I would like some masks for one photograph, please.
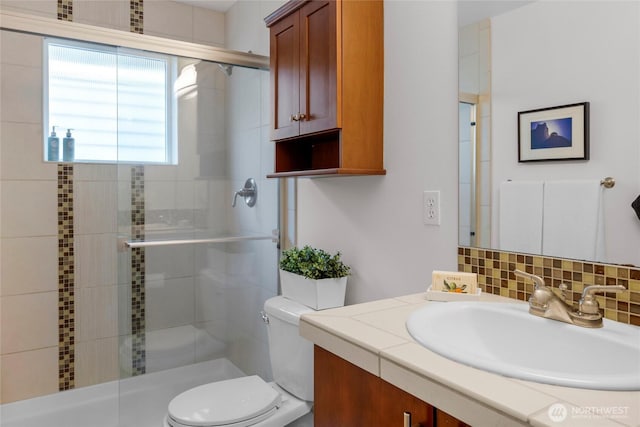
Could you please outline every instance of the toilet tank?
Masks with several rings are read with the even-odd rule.
[[[280,296],[268,299],[263,307],[269,319],[267,324],[270,356],[272,369],[275,382],[281,387],[298,398],[307,401],[313,401],[313,344],[299,335],[299,323],[301,315],[315,310],[296,302]]]

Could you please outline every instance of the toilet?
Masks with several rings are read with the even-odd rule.
[[[263,316],[267,325],[270,357],[274,381],[268,383],[256,375],[215,382],[196,387],[179,394],[169,403],[168,412],[163,422],[164,427],[282,427],[310,413],[313,403],[313,344],[299,336],[298,328],[301,315],[315,310],[296,302],[279,296],[268,299],[265,303]]]

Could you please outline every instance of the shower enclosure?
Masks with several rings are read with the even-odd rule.
[[[174,87],[177,117],[177,165],[118,164],[118,234],[120,241],[118,262],[119,284],[118,299],[120,331],[119,340],[119,364],[122,379],[190,366],[177,383],[166,387],[164,398],[150,400],[144,397],[146,415],[132,395],[145,396],[137,391],[137,381],[121,381],[120,386],[120,425],[143,425],[146,419],[164,415],[168,399],[192,385],[247,374],[256,374],[271,378],[265,329],[258,314],[265,300],[277,294],[277,215],[278,201],[277,182],[266,180],[260,160],[268,158],[268,145],[265,141],[268,112],[263,112],[268,72],[186,58],[177,58],[178,75]],[[235,193],[243,188],[248,177],[255,180],[254,204]]]
[[[218,52],[224,62],[213,61],[208,53],[199,60],[194,52],[216,51],[200,46],[185,57],[168,54],[174,71],[164,107],[169,121],[164,128],[171,152],[167,162],[121,159],[125,138],[142,138],[143,129],[120,104],[117,112],[118,158],[114,161],[49,162],[45,155],[47,116],[28,116],[27,108],[2,109],[2,202],[3,308],[37,296],[55,318],[36,312],[26,321],[31,329],[46,324],[44,341],[8,339],[21,333],[19,324],[4,321],[10,314],[3,313],[3,369],[14,363],[55,380],[56,385],[36,393],[20,393],[10,386],[4,389],[0,418],[3,425],[65,425],[94,425],[151,427],[161,425],[168,401],[183,390],[206,382],[252,374],[271,379],[266,330],[259,314],[265,300],[277,294],[279,184],[265,177],[272,167],[273,147],[269,142],[269,77],[264,56]],[[103,406],[72,415],[32,412],[33,424],[19,417],[31,407],[62,411],[64,394],[73,395],[72,401],[104,402]],[[2,51],[3,88],[25,89],[18,77],[23,66],[13,64],[14,49]],[[3,18],[2,38],[16,45],[43,46],[44,35],[10,31],[11,20]],[[53,364],[32,364],[34,352],[56,358]],[[255,180],[254,206],[243,189],[249,177]],[[29,67],[44,69],[42,56],[32,55]],[[29,289],[27,293],[10,283],[14,274]],[[22,100],[38,112],[40,97]],[[42,278],[52,283],[45,288],[26,282]],[[74,131],[78,157],[83,128]],[[125,99],[127,88],[119,85],[117,99]],[[40,264],[28,263],[35,247]],[[55,278],[50,266],[64,265]],[[186,44],[176,43],[175,51],[183,51]],[[137,111],[147,111],[150,106],[136,106]],[[122,129],[130,129],[127,137],[120,135]],[[31,87],[25,94],[35,94]]]

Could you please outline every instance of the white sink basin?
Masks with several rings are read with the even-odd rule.
[[[510,377],[542,383],[571,387],[604,390],[640,390],[640,328],[604,319],[604,328],[588,329],[528,314],[528,304],[472,302],[448,302],[444,303],[433,303],[412,313],[406,323],[408,331],[417,342],[432,351],[462,364]]]

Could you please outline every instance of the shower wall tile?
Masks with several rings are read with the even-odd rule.
[[[179,166],[167,165],[145,165],[145,181],[151,182],[156,181],[174,181],[176,178],[176,171]],[[182,145],[182,139],[180,139],[180,145]],[[180,163],[182,163],[182,159],[180,159]]]
[[[225,274],[221,271],[217,271],[214,269],[209,269],[201,272],[199,277],[196,279],[195,296],[195,318],[196,322],[202,323],[219,321],[223,323],[228,314],[227,294],[226,289],[227,288]]]
[[[251,2],[240,1],[235,3],[233,7],[227,12],[226,27],[226,36],[227,48],[243,51],[251,51],[257,54],[264,55],[269,55],[269,34],[266,25],[261,25],[264,17],[269,15],[270,11],[274,11],[276,8],[271,9],[276,2],[269,1]],[[284,1],[279,3],[284,4]]]
[[[75,222],[75,233],[79,235],[83,234],[98,233],[115,233],[117,217],[116,209],[117,205],[117,185],[115,182],[101,181],[86,181],[82,182],[74,182],[75,202],[74,200]]]
[[[76,294],[75,300],[76,308],[76,342],[94,341],[93,340],[118,336],[118,294],[117,296],[118,286],[105,286],[85,288],[80,289]]]
[[[271,118],[271,78],[269,72],[260,72],[260,84],[261,92],[260,90],[261,104],[261,115],[260,124],[270,130]]]
[[[260,127],[247,129],[235,130],[229,136],[230,145],[229,150],[229,158],[230,178],[234,180],[241,180],[244,185],[244,180],[249,177],[253,177],[257,179],[262,178],[255,175],[261,171],[260,156],[256,151],[257,145],[261,139]]]
[[[175,202],[175,208],[183,211],[188,210],[195,210],[195,184],[194,180],[189,180],[187,181],[179,181],[175,183],[175,195],[176,193]]]
[[[261,74],[252,69],[245,69],[237,67],[233,70],[233,75],[228,84],[228,92],[234,94],[228,98],[228,130],[232,131],[257,128],[260,127],[262,119],[261,106]]]
[[[0,76],[2,74],[0,96],[0,109],[2,112],[2,121],[11,122],[33,123],[38,124],[42,122],[42,71],[40,67],[28,67],[19,65],[5,64],[0,64]]]
[[[1,340],[3,354],[7,354],[54,346],[58,345],[58,296],[57,291],[11,296],[0,297],[2,333]]]
[[[118,268],[117,249],[117,234],[111,233],[109,234],[99,234],[77,235],[75,238],[76,260],[75,277],[77,288],[84,288],[117,284],[117,272]]]
[[[193,18],[192,41],[197,43],[201,43],[215,46],[224,47],[225,43],[225,17],[223,13],[203,8],[194,8]]]
[[[194,322],[195,296],[195,280],[193,277],[173,279],[165,279],[148,275],[146,282],[146,330],[149,331],[168,328],[190,324]]]
[[[193,23],[193,7],[191,6],[171,1],[156,0],[144,2],[144,34],[151,35],[186,41],[193,41],[193,35],[192,27]]]
[[[0,130],[0,138],[3,142],[0,146],[0,177],[4,180],[55,180],[57,175],[57,165],[53,163],[43,161],[44,150],[42,128],[41,124],[2,122]]]
[[[13,10],[19,12],[55,19],[57,16],[57,0],[31,0],[27,1],[23,0],[2,0],[2,7],[8,10]]]
[[[58,290],[57,272],[58,274],[57,239],[55,235],[46,237],[20,238],[2,239],[3,255],[0,259],[0,271],[1,295],[6,296],[42,292],[52,292]]]
[[[164,210],[172,210],[176,208],[175,197],[175,182],[171,182],[153,181],[145,180],[145,211]]]
[[[146,272],[149,277],[153,275],[161,275],[165,278],[169,279],[174,278],[189,277],[194,275],[196,245],[181,245],[179,246],[153,247],[146,249]]]
[[[119,341],[118,337],[114,337],[77,343],[75,348],[76,354],[75,368],[76,372],[76,387],[82,387],[112,381],[118,380],[120,372],[119,367]]]
[[[7,64],[20,65],[30,67],[40,68],[42,63],[42,36],[33,35],[2,30],[0,33],[0,63]],[[4,6],[4,2],[1,4]]]
[[[129,0],[73,0],[73,21],[79,23],[116,29],[124,31],[129,31],[130,26],[129,15]]]
[[[107,181],[111,182],[117,180],[118,165],[102,164],[92,164],[76,163],[74,166],[74,180],[78,182],[85,181]]]
[[[3,355],[0,359],[1,363],[0,377],[2,392],[2,404],[58,392],[58,350],[57,346],[37,350]]]
[[[58,230],[57,219],[57,181],[50,181],[3,181],[1,185],[1,205],[3,210],[0,224],[2,237],[21,237],[57,235]]]

